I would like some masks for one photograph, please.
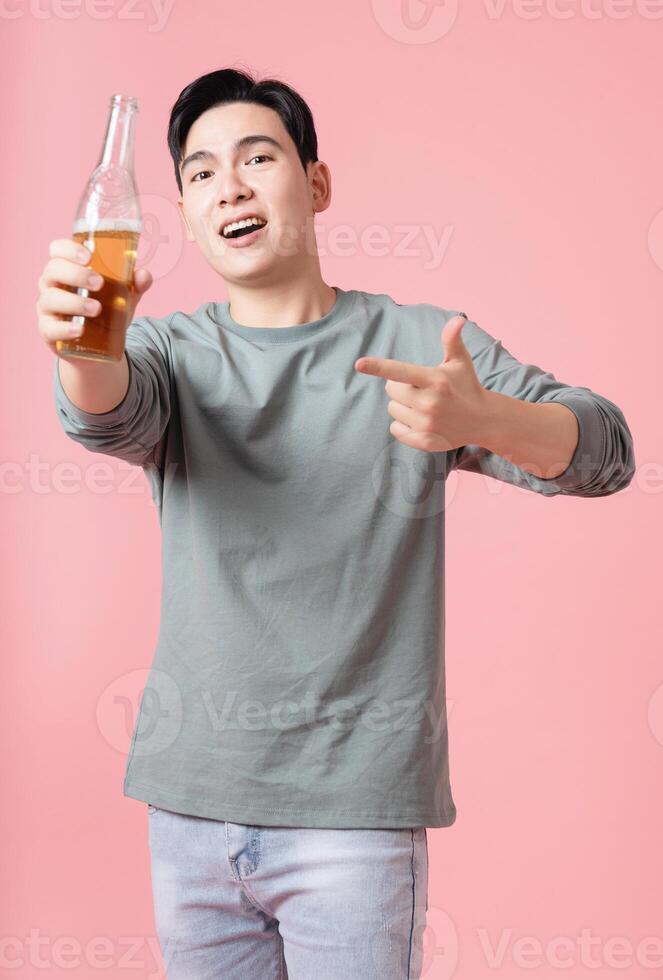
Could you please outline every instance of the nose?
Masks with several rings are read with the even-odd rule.
[[[243,183],[236,171],[232,171],[220,177],[220,185],[218,191],[218,202],[219,206],[231,205],[238,201],[243,201],[251,196],[251,191],[249,187]]]

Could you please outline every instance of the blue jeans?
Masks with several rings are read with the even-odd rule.
[[[428,882],[427,828],[395,829],[331,829],[253,826],[181,814],[148,805],[149,844],[156,931],[168,980],[358,980],[417,980],[421,976]]]

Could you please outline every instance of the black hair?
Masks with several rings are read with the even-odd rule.
[[[287,84],[275,78],[257,79],[247,72],[228,68],[214,71],[201,76],[186,86],[181,92],[171,110],[167,134],[168,147],[174,163],[176,180],[181,194],[182,184],[179,167],[183,157],[183,150],[189,130],[195,121],[203,112],[217,105],[238,102],[254,103],[268,107],[277,112],[296,147],[300,160],[305,171],[309,162],[317,162],[317,137],[313,118],[310,108],[301,96]]]

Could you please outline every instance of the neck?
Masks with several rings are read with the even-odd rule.
[[[270,285],[227,282],[230,305],[229,312],[234,321],[241,325],[251,327],[285,327],[313,322],[325,316],[337,302],[335,290],[324,282],[319,274],[313,278],[308,270],[305,274]]]

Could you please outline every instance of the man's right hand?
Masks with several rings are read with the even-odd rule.
[[[86,298],[63,287],[85,288],[93,292],[98,290],[103,283],[103,278],[88,267],[92,257],[88,249],[71,238],[60,238],[52,241],[49,246],[50,259],[46,264],[38,283],[39,295],[36,306],[40,334],[53,353],[57,355],[56,340],[70,340],[81,335],[83,327],[72,324],[71,316],[82,315],[88,317],[98,315],[101,308],[99,301],[91,296]],[[152,274],[146,269],[138,269],[134,273],[128,310],[127,327],[134,317],[134,312],[141,297],[152,285]],[[91,308],[86,307],[87,302],[93,304]]]

